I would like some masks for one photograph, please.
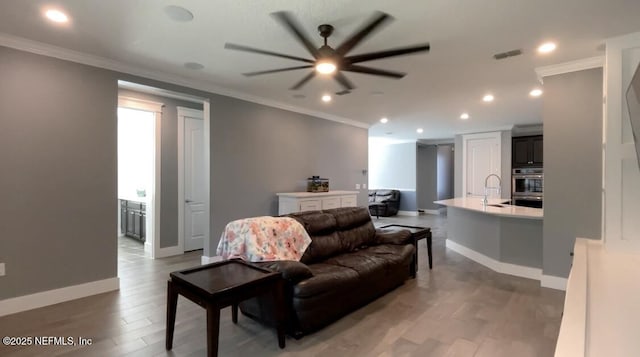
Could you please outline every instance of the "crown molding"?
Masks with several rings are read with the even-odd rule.
[[[181,93],[159,88],[136,83],[122,80],[118,80],[118,87],[122,89],[143,93],[154,95],[162,97],[176,99],[198,104],[202,104],[207,98],[195,96],[187,94]]]
[[[316,117],[361,128],[367,129],[371,126],[366,123],[347,118],[291,105],[270,99],[251,95],[221,87],[210,82],[171,74],[102,57],[15,36],[0,32],[0,46],[7,47],[23,51],[59,59],[128,74],[173,84],[214,94],[221,95],[280,109]]]
[[[546,66],[534,68],[539,81],[543,84],[543,78],[545,77],[584,70],[603,67],[605,63],[605,56],[597,56],[588,58]]]

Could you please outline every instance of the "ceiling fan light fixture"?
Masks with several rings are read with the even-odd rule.
[[[45,12],[45,16],[51,21],[57,23],[67,23],[69,20],[68,16],[63,12],[59,10],[55,9],[50,9]]]
[[[322,74],[330,74],[336,71],[337,68],[335,64],[329,61],[321,61],[323,62],[318,62],[315,66],[316,71]]]
[[[532,90],[531,89],[530,93],[529,93],[531,97],[538,97],[542,95],[543,93],[543,91],[541,89],[537,88]]]
[[[553,42],[548,42],[541,44],[537,49],[539,53],[544,54],[550,53],[554,51],[557,47],[557,45]]]

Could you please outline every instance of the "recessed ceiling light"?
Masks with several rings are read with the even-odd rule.
[[[494,96],[490,94],[486,94],[483,98],[482,100],[485,102],[490,102],[494,101]]]
[[[184,64],[185,67],[192,70],[201,70],[205,67],[202,64],[194,62],[188,62]]]
[[[533,97],[538,97],[542,95],[543,91],[540,89],[536,89],[538,88],[531,90],[529,94]]]
[[[552,42],[546,42],[539,46],[537,50],[538,50],[539,53],[543,53],[544,54],[552,52],[557,48],[556,44]]]
[[[164,8],[165,14],[171,19],[178,22],[188,22],[193,20],[194,16],[190,11],[183,7],[174,5],[169,5]]]
[[[54,9],[50,9],[45,12],[45,16],[50,20],[57,23],[65,23],[69,21],[68,17],[66,14],[59,10]]]
[[[464,112],[466,113],[463,113],[460,115],[460,119],[466,120],[470,118],[468,117],[470,117],[468,113]]]
[[[330,102],[332,99],[333,98],[329,95],[323,95],[321,99],[322,99],[323,102]]]
[[[380,122],[384,124],[388,122],[388,118],[384,117],[380,119]]]
[[[315,67],[316,71],[322,74],[328,74],[332,73],[336,70],[336,66],[334,63],[327,61],[322,61],[324,62],[319,62]]]
[[[415,131],[420,134],[423,133],[423,129],[421,128],[419,128]]]

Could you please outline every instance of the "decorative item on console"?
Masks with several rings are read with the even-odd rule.
[[[313,177],[307,179],[307,192],[328,192],[329,190],[329,179],[324,178],[320,178],[320,176],[311,176]]]

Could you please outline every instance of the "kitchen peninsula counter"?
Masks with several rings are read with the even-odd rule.
[[[486,214],[506,217],[532,219],[536,219],[541,220],[543,217],[543,209],[512,205],[508,204],[509,200],[501,199],[489,199],[486,206],[482,204],[482,200],[474,197],[475,198],[456,198],[445,200],[435,201],[434,203],[450,207],[453,207],[478,212]]]
[[[447,207],[447,216],[448,234],[446,242],[447,247],[497,272],[540,280],[542,276],[543,209],[509,205],[505,199],[490,199],[487,205],[483,205],[482,198],[472,197],[468,198],[456,198],[433,202]]]

